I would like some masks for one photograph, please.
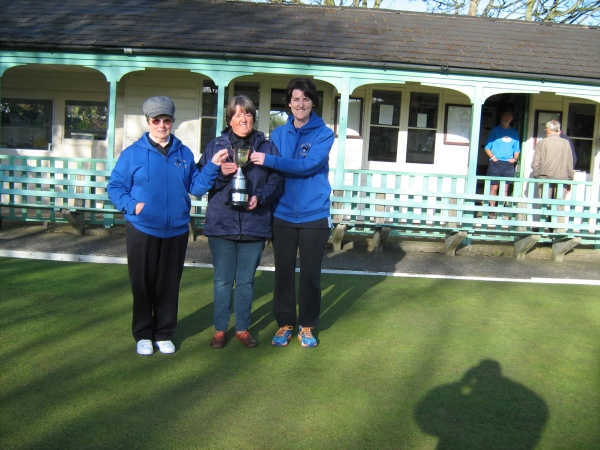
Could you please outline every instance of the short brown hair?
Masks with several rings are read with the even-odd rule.
[[[228,126],[229,126],[232,119],[235,114],[237,105],[246,112],[251,114],[255,123],[256,121],[256,108],[254,104],[250,98],[245,95],[239,95],[233,97],[228,103],[226,107],[226,122]]]

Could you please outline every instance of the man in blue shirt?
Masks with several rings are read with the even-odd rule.
[[[501,112],[500,124],[493,128],[489,134],[487,143],[484,149],[489,158],[489,163],[487,176],[494,176],[515,178],[515,165],[518,159],[520,151],[520,145],[519,136],[517,130],[510,126],[513,119],[513,111],[506,109]],[[491,180],[490,194],[498,196],[499,188],[499,180]],[[497,214],[493,212],[488,214],[488,218],[493,219],[497,219]],[[507,181],[504,195],[507,196],[509,185],[513,183]],[[496,202],[490,200],[490,206],[495,206]]]

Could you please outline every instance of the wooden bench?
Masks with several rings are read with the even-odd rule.
[[[528,186],[540,182],[544,187],[542,198],[550,183],[565,183],[549,180],[514,179],[514,196],[490,196],[483,193],[467,193],[467,176],[395,173],[381,171],[345,170],[342,175],[343,183],[333,184],[331,213],[335,226],[332,235],[334,250],[341,251],[344,235],[357,233],[371,235],[370,250],[381,251],[388,235],[411,239],[445,240],[445,255],[453,256],[458,247],[476,242],[500,242],[513,243],[515,259],[523,259],[528,250],[537,243],[551,243],[554,259],[559,261],[566,252],[578,245],[585,244],[600,250],[599,201],[600,183],[570,181],[570,198],[565,200],[537,198]],[[107,197],[106,188],[110,174],[105,161],[96,159],[14,156],[0,155],[0,219],[70,223],[75,233],[83,234],[86,224],[96,224],[108,227],[126,222]],[[196,199],[192,197],[190,239],[195,239],[204,222],[208,196]],[[477,177],[485,192],[489,192],[490,177]],[[489,207],[490,199],[499,202],[499,206]],[[506,181],[502,179],[499,191],[503,192]],[[497,218],[489,218],[492,211],[498,214]]]
[[[335,228],[332,234],[332,241],[335,252],[341,250],[343,237],[348,233],[372,233],[369,250],[380,251],[387,236],[397,236],[410,238],[445,239],[445,255],[453,256],[458,246],[485,241],[513,243],[515,259],[524,259],[527,252],[537,243],[550,243],[552,247],[552,260],[560,261],[567,252],[582,243],[599,247],[600,234],[596,221],[599,204],[598,200],[597,187],[585,182],[571,186],[574,198],[586,190],[586,195],[580,200],[575,199],[563,200],[536,198],[533,193],[523,189],[523,182],[549,184],[556,180],[515,180],[515,192],[525,192],[527,196],[491,196],[483,194],[467,194],[458,189],[455,180],[448,184],[447,177],[441,175],[431,183],[426,180],[437,176],[407,175],[422,178],[421,183],[402,187],[398,180],[389,181],[390,176],[398,178],[399,174],[381,173],[378,183],[372,183],[372,171],[358,183],[334,185],[332,197],[332,216]],[[481,177],[488,189],[491,178]],[[489,206],[489,200],[498,201],[497,206]],[[504,192],[505,181],[501,181],[500,192]],[[497,218],[489,218],[492,212],[497,214]],[[543,221],[546,217],[551,220],[547,223]]]
[[[200,233],[200,231],[203,227],[205,219],[206,210],[208,203],[208,193],[202,197],[198,198],[191,196],[192,200],[192,207],[190,213],[191,220],[190,221],[190,226],[189,241],[195,241]]]
[[[105,227],[125,224],[123,214],[119,212],[109,200],[106,187],[110,178],[110,173],[104,160],[90,159],[38,157],[7,155],[0,155],[0,228],[2,220],[33,221],[47,224],[53,222],[65,222],[71,225],[74,233],[83,235],[86,225],[101,225]],[[197,199],[192,196],[192,202],[190,228],[190,240],[195,240],[203,223],[207,202],[207,196]]]
[[[68,222],[76,234],[84,234],[86,222],[92,224],[100,224],[106,227],[125,222],[114,217],[118,212],[108,198],[106,187],[111,172],[106,169],[106,161],[91,159],[35,157],[15,155],[0,155],[0,206],[2,210],[1,220],[12,220],[35,221],[44,223],[53,222]]]

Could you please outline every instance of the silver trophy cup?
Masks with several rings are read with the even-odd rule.
[[[229,197],[227,205],[242,206],[248,206],[249,195],[247,191],[247,180],[243,170],[244,167],[250,163],[249,158],[253,148],[251,147],[247,149],[234,149],[234,158],[238,168],[231,181],[231,187],[229,191]]]

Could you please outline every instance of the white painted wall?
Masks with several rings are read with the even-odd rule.
[[[153,96],[168,96],[173,100],[176,109],[175,116],[175,122],[172,133],[191,149],[197,162],[200,156],[200,116],[202,79],[200,75],[188,71],[170,70],[148,70],[128,74],[123,79],[125,87],[123,135],[123,148],[127,147],[140,138],[144,132],[149,130],[142,110],[142,106],[145,100]]]
[[[469,146],[444,144],[444,125],[446,104],[470,105],[469,99],[458,91],[422,86],[417,83],[361,86],[350,95],[364,99],[362,135],[357,139],[346,138],[345,167],[351,169],[367,169],[400,172],[466,175],[468,170]],[[54,121],[51,151],[1,150],[8,153],[43,154],[67,157],[106,158],[107,141],[88,141],[64,138],[64,104],[66,100],[109,101],[109,84],[102,73],[86,67],[50,65],[25,65],[8,69],[1,78],[1,97],[41,98],[54,100]],[[186,70],[176,70],[164,68],[134,72],[124,76],[118,84],[115,141],[116,157],[126,147],[137,140],[148,129],[141,107],[146,98],[156,95],[167,95],[174,99],[176,107],[176,120],[173,133],[189,147],[198,159],[200,155],[201,103],[203,76]],[[370,108],[370,96],[373,88],[399,90],[402,95],[398,158],[395,163],[367,161]],[[440,94],[434,164],[405,163],[408,110],[411,92],[431,92]],[[561,110],[565,120],[569,101],[580,101],[548,93],[532,95],[528,126],[529,134],[533,134],[536,110]],[[261,74],[251,77],[253,81],[261,82],[260,117],[268,118],[270,87],[285,88],[291,76]],[[332,85],[316,80],[317,88],[323,92],[323,119],[334,130],[336,92]],[[521,161],[525,175],[529,174],[535,140],[530,137],[525,140]],[[337,138],[330,156],[330,167],[334,168],[337,160]],[[588,178],[598,178],[597,158],[594,171]],[[261,131],[267,132],[268,120],[261,124]],[[597,153],[600,149],[595,138]],[[596,128],[599,135],[600,121]]]
[[[102,73],[95,70],[83,67],[66,66],[26,65],[9,69],[2,75],[1,96],[6,98],[50,99],[54,101],[54,124],[52,130],[52,150],[44,152],[38,150],[29,152],[27,149],[13,150],[13,153],[47,154],[59,157],[104,158],[106,154],[107,141],[89,141],[78,139],[64,139],[64,132],[65,100],[109,101],[109,84]]]

